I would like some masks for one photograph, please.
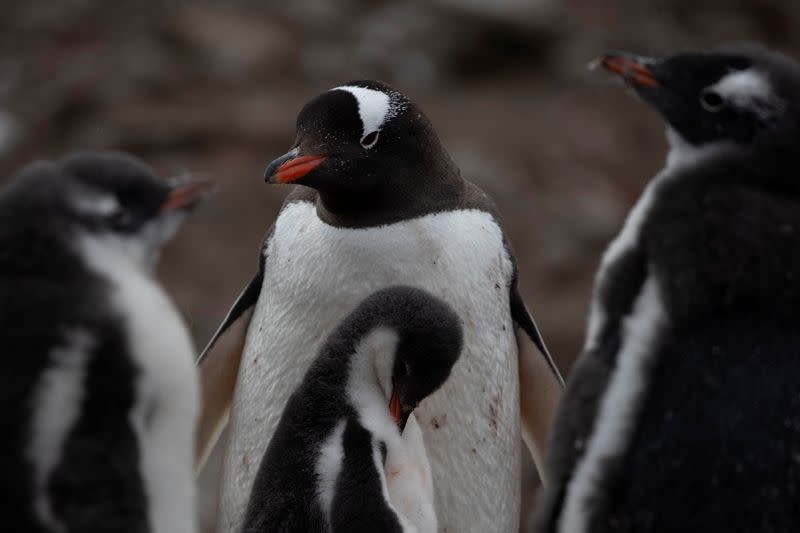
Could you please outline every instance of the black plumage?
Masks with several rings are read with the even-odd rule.
[[[800,68],[787,58],[761,49],[735,47],[716,54],[683,54],[660,60],[640,60],[631,56],[607,56],[633,63],[618,70],[644,99],[658,109],[689,149],[712,148],[706,155],[666,168],[652,185],[651,200],[632,243],[599,274],[594,296],[608,317],[596,343],[577,362],[556,421],[549,461],[552,483],[538,512],[539,531],[557,531],[577,468],[585,458],[597,427],[601,402],[618,367],[618,356],[627,336],[625,325],[646,279],[656,280],[667,321],[650,344],[644,384],[628,440],[600,463],[590,502],[584,506],[590,531],[788,531],[800,520],[800,471],[799,398],[793,385],[800,377],[800,341],[794,319],[800,302],[800,210],[799,109]],[[678,102],[698,101],[722,78],[745,69],[765,79],[770,93],[728,104],[722,113]],[[657,84],[641,81],[642,69],[651,73]]]
[[[349,82],[315,96],[298,115],[295,140],[287,152],[267,165],[266,182],[298,185],[286,199],[261,248],[257,270],[197,360],[205,383],[199,442],[205,459],[230,420],[231,434],[226,452],[220,520],[227,529],[238,529],[254,470],[243,467],[262,454],[256,443],[273,432],[278,416],[261,391],[280,379],[280,399],[287,398],[294,383],[283,383],[284,368],[304,367],[321,342],[351,307],[375,289],[401,283],[427,288],[450,303],[469,325],[464,360],[447,386],[454,391],[446,396],[440,393],[430,404],[471,402],[490,418],[494,409],[481,408],[496,395],[509,400],[500,411],[502,439],[483,439],[483,425],[453,424],[442,429],[424,424],[426,439],[446,439],[456,450],[460,441],[477,439],[475,451],[488,459],[470,470],[472,453],[438,454],[433,460],[438,499],[465,502],[469,500],[444,471],[456,468],[486,481],[493,461],[508,466],[502,476],[517,477],[520,470],[504,459],[518,443],[517,420],[539,468],[546,430],[564,383],[521,293],[515,258],[493,201],[478,187],[464,178],[421,108],[397,90],[377,81]],[[271,321],[276,312],[290,317],[293,324],[309,317],[292,302],[316,301],[313,335],[283,334]],[[484,520],[478,527],[497,526],[490,512],[451,505],[439,515],[450,529],[464,528],[473,512]],[[513,496],[515,481],[490,495],[498,505],[518,506]],[[397,235],[397,258],[386,264],[387,254],[379,249]],[[491,250],[486,256],[472,255],[453,241],[462,236],[478,251]],[[256,429],[251,414],[263,412],[270,421]],[[543,357],[523,349],[526,335],[535,343]],[[476,479],[466,491],[483,492],[483,482]],[[263,356],[276,362],[269,367],[253,367]],[[231,343],[214,344],[229,330]],[[302,346],[300,359],[293,359],[293,346]],[[499,528],[516,529],[516,517]],[[306,338],[313,339],[314,350],[305,349]],[[322,257],[311,257],[324,248],[331,250]],[[357,265],[349,262],[355,254],[362,256]],[[514,361],[496,365],[497,357]],[[375,232],[385,233],[385,238],[372,237]],[[295,265],[290,275],[284,264]],[[501,268],[488,265],[499,259]]]
[[[161,207],[174,190],[138,160],[122,154],[81,153],[53,162],[37,162],[18,172],[0,194],[0,329],[5,348],[0,374],[6,379],[0,395],[0,458],[6,489],[1,503],[6,531],[45,532],[61,526],[66,531],[101,532],[150,532],[147,500],[139,470],[140,450],[129,417],[135,401],[138,372],[130,353],[124,318],[110,300],[108,282],[86,264],[75,243],[78,235],[100,233],[134,235],[143,225],[159,216]],[[43,488],[49,503],[50,520],[44,519],[38,507],[34,452],[31,442],[37,430],[33,420],[40,390],[59,385],[42,378],[54,364],[54,352],[60,348],[68,350],[75,344],[82,353],[69,352],[59,363],[68,366],[85,356],[85,372],[78,409]],[[78,205],[97,194],[113,196],[121,207],[113,212]],[[86,343],[74,343],[77,332]]]
[[[357,346],[364,337],[378,328],[388,328],[397,333],[398,341],[393,360],[392,382],[399,391],[401,404],[411,408],[438,388],[446,379],[461,350],[462,336],[460,323],[454,312],[445,304],[422,290],[409,287],[393,287],[376,292],[362,302],[336,329],[326,341],[317,358],[307,372],[301,384],[289,400],[259,468],[251,494],[242,532],[401,531],[398,519],[385,500],[381,488],[381,477],[385,475],[376,469],[373,454],[374,446],[380,446],[385,460],[385,448],[359,420],[359,414],[348,398],[348,385]],[[341,471],[336,479],[329,520],[325,517],[319,501],[319,482],[315,468],[323,444],[339,423],[343,423]]]

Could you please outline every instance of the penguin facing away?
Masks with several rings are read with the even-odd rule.
[[[619,76],[666,120],[670,150],[665,168],[652,179],[603,257],[597,276],[584,352],[574,368],[557,417],[548,458],[550,481],[536,518],[538,531],[579,533],[585,531],[790,531],[800,522],[800,408],[797,384],[800,379],[800,334],[795,321],[800,302],[800,121],[800,68],[793,60],[760,48],[739,45],[710,53],[685,53],[658,59],[615,53],[604,55],[599,64]]]
[[[458,317],[445,303],[422,290],[409,287],[393,287],[378,291],[365,300],[333,331],[287,404],[256,475],[242,531],[246,533],[275,532],[436,532],[436,520],[424,448],[412,410],[445,382],[462,349],[462,332]],[[391,464],[393,457],[410,459],[405,465]],[[405,487],[396,486],[403,475]],[[412,429],[411,441],[404,439]]]
[[[148,167],[130,156],[110,153],[79,153],[58,161],[37,162],[21,170],[0,192],[0,323],[6,351],[0,374],[7,378],[2,394],[3,435],[0,454],[6,487],[2,504],[5,530],[33,532],[138,532],[188,533],[196,531],[193,468],[193,434],[199,399],[192,344],[185,326],[167,295],[153,277],[153,268],[161,246],[175,233],[187,211],[205,195],[207,184],[185,182],[169,184],[156,178]]]
[[[203,352],[201,372],[210,383],[209,374],[238,375],[237,379],[205,391],[199,448],[206,453],[231,414],[223,479],[220,529],[238,529],[258,462],[276,426],[281,409],[333,328],[363,299],[380,288],[401,284],[423,288],[448,303],[464,323],[464,352],[449,381],[416,411],[433,472],[440,529],[517,531],[520,492],[520,392],[530,397],[522,410],[522,431],[537,460],[560,392],[561,379],[520,296],[515,263],[492,202],[480,189],[463,179],[422,111],[404,95],[380,82],[362,81],[339,86],[312,99],[297,116],[297,139],[290,151],[267,167],[267,182],[305,185],[291,192],[266,238],[257,275],[240,296],[209,346],[238,318],[245,317],[247,326],[241,352]],[[540,348],[544,358],[519,356],[515,325],[520,327]],[[534,374],[545,386],[525,389]]]

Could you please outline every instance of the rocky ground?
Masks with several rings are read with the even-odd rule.
[[[571,0],[442,0],[402,2],[367,0],[259,0],[162,2],[151,0],[31,2],[3,0],[0,27],[0,176],[5,177],[30,160],[84,148],[128,150],[148,160],[164,176],[192,173],[214,179],[220,191],[196,213],[165,254],[159,273],[189,322],[198,345],[203,345],[242,285],[255,270],[259,242],[288,189],[263,184],[263,167],[292,144],[294,117],[304,102],[317,93],[349,79],[376,78],[392,83],[415,99],[427,112],[464,174],[495,197],[519,260],[522,290],[560,364],[566,371],[579,352],[593,273],[600,254],[647,180],[663,163],[665,144],[661,120],[601,73],[587,71],[589,61],[608,47],[655,54],[745,40],[759,41],[800,58],[800,4],[787,0],[657,0],[652,2]],[[528,465],[525,478],[527,509],[535,497],[536,476]],[[205,503],[207,520],[214,508]]]

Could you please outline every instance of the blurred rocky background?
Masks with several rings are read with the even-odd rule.
[[[289,189],[263,184],[264,165],[292,145],[295,115],[305,101],[321,91],[351,79],[377,78],[398,86],[424,108],[466,176],[488,191],[497,201],[519,260],[522,288],[561,367],[567,371],[580,349],[593,273],[601,253],[645,183],[661,167],[665,153],[662,121],[600,72],[588,72],[587,63],[608,47],[654,55],[745,40],[758,41],[800,58],[800,3],[792,0],[439,0],[395,2],[384,0],[260,0],[198,1],[118,0],[114,2],[0,0],[0,175],[4,178],[32,159],[57,157],[72,149],[124,149],[148,160],[164,177],[189,173],[214,179],[219,192],[196,212],[164,256],[159,273],[190,324],[197,346],[203,345],[255,268],[260,240]],[[525,520],[536,495],[537,477],[528,463],[525,476]],[[206,526],[213,522],[215,494],[206,489],[201,509]]]

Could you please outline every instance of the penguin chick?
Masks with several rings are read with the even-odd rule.
[[[417,405],[445,382],[462,349],[462,332],[459,319],[449,306],[421,289],[399,286],[380,290],[363,301],[332,333],[287,404],[259,468],[250,497],[242,531],[246,533],[267,532],[310,532],[437,531],[432,502],[411,501],[411,484],[421,488],[420,494],[433,494],[424,449],[416,420],[405,426]],[[400,474],[395,468],[411,469],[421,450],[422,463],[417,481],[413,472],[404,474],[406,486],[392,479]],[[394,485],[394,492],[405,499],[396,506],[388,485]],[[401,434],[405,428],[413,431],[407,441]],[[404,516],[401,509],[411,509],[411,516]]]
[[[604,255],[597,275],[585,347],[572,373],[556,421],[548,461],[551,481],[538,513],[538,530],[555,532],[792,531],[800,519],[800,397],[796,392],[800,374],[800,337],[795,320],[800,303],[800,106],[800,66],[791,59],[763,48],[735,46],[708,53],[683,53],[657,59],[616,52],[604,55],[599,63],[618,76],[665,119],[671,149],[664,169],[652,179]]]
[[[110,153],[79,153],[58,161],[35,162],[15,175],[0,193],[0,329],[6,352],[0,364],[0,373],[7,381],[2,393],[0,461],[7,490],[2,500],[5,530],[32,532],[130,532],[189,533],[195,531],[194,487],[192,467],[194,421],[199,408],[197,379],[193,364],[193,347],[183,321],[152,274],[161,247],[174,234],[186,212],[202,198],[209,187],[202,183],[168,183],[157,179],[145,164],[127,155]]]

